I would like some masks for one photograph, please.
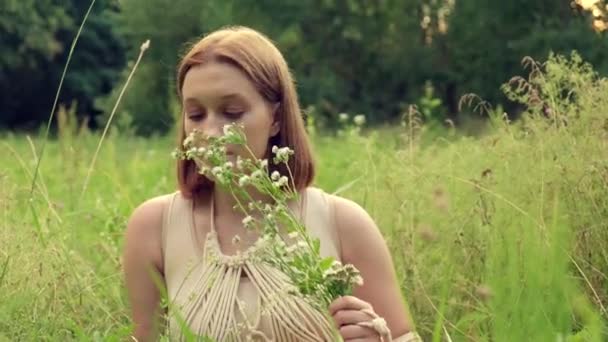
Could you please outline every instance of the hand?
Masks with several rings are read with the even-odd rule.
[[[371,328],[358,325],[358,323],[369,322],[374,318],[370,316],[371,315],[361,310],[373,311],[371,304],[356,297],[352,296],[344,296],[338,298],[331,303],[329,307],[330,314],[332,316],[341,336],[345,342],[375,342],[382,341],[380,334],[375,330]]]

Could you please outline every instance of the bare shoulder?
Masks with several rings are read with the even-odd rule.
[[[149,230],[154,229],[160,229],[162,225],[162,217],[163,211],[169,200],[170,200],[171,194],[167,194],[148,199],[135,208],[131,214],[127,228],[127,233],[132,230],[137,231],[141,229]]]
[[[361,247],[373,248],[385,244],[383,237],[375,222],[366,210],[359,204],[352,200],[334,195],[329,195],[333,208],[336,226],[342,247],[342,255],[348,260],[354,255],[360,255]]]
[[[148,199],[135,208],[130,217],[126,228],[125,237],[124,253],[126,259],[151,262],[160,270],[162,267],[162,236],[163,212],[172,194],[167,194]]]
[[[159,309],[159,290],[156,282],[157,276],[164,277],[162,243],[163,212],[172,195],[162,195],[147,200],[140,204],[132,213],[127,224],[123,254],[123,268],[127,290],[129,296],[134,324],[134,335],[140,340],[153,340],[157,323],[156,313]]]

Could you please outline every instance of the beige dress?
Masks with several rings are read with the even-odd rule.
[[[327,315],[316,310],[301,298],[290,294],[290,285],[286,276],[277,269],[256,258],[256,253],[265,243],[260,239],[252,246],[234,255],[224,255],[221,251],[212,219],[209,232],[204,240],[197,239],[193,227],[193,203],[177,192],[170,195],[163,219],[163,245],[164,273],[169,301],[169,335],[172,341],[189,339],[187,331],[194,332],[196,337],[205,335],[217,341],[328,341],[336,339],[335,330]],[[302,220],[310,235],[321,240],[321,256],[331,256],[340,261],[340,247],[329,200],[326,193],[316,188],[308,188],[303,193],[301,204]]]

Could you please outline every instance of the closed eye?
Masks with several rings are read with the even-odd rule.
[[[225,110],[224,115],[230,119],[231,119],[235,120],[240,118],[244,113],[243,111],[226,111]]]
[[[188,115],[188,118],[193,121],[199,121],[203,119],[204,118],[203,114],[199,112],[195,112]]]

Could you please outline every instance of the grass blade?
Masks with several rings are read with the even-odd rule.
[[[57,89],[54,101],[44,135],[40,152],[40,155],[37,161],[30,189],[29,197],[31,198],[34,190],[38,172],[44,152],[54,114],[57,106],[59,95],[63,86],[63,84],[75,47],[80,36],[85,23],[86,22],[96,0],[92,0],[86,13],[80,25],[76,35],[72,42],[66,63],[63,70],[59,85]]]
[[[83,198],[92,172],[98,155],[107,132],[114,116],[128,85],[130,82],[142,58],[145,51],[149,48],[150,43],[149,39],[141,45],[141,46],[139,55],[136,62],[133,67],[115,103],[109,118],[106,124],[103,132],[98,144],[87,173],[85,179],[80,197]]]

